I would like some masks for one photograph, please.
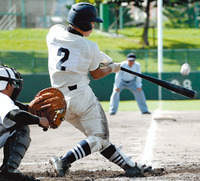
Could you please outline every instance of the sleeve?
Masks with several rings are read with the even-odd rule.
[[[122,78],[123,80],[124,72],[122,71],[118,71],[120,72],[116,73],[115,77],[115,81],[114,86],[117,88],[119,88],[121,83]],[[122,62],[121,65],[121,67],[124,67],[125,66],[125,62]]]
[[[113,62],[112,58],[108,56],[108,55],[101,51],[100,52],[102,56],[100,64],[101,63],[102,63],[106,65],[107,64],[109,64]]]
[[[91,71],[95,70],[99,67],[100,63],[110,63],[112,62],[112,58],[107,55],[101,51],[99,49],[98,45],[96,43],[92,42],[90,45],[90,55],[92,62],[89,68],[89,71]]]
[[[120,86],[121,81],[123,74],[122,76],[123,72],[121,71],[117,73],[116,73],[115,77],[115,81],[114,86],[117,88],[121,87]]]
[[[28,111],[28,105],[26,104],[24,104],[18,101],[16,101],[15,104],[16,105],[22,110]]]
[[[19,107],[15,105],[13,101],[8,96],[4,94],[1,94],[0,97],[1,97],[0,100],[1,104],[0,105],[0,124],[2,124],[5,128],[9,128],[15,125],[16,123],[6,117],[7,114],[12,110],[19,109]]]
[[[28,125],[35,124],[39,124],[39,117],[31,114],[25,111],[17,109],[11,111],[5,116],[9,119],[15,122],[17,123],[15,124]]]
[[[136,84],[137,88],[141,88],[142,86],[142,78],[141,78],[138,76],[136,76]],[[137,72],[140,73],[141,73],[141,67],[139,63],[137,63]]]

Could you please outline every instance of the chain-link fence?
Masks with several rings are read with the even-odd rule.
[[[179,72],[181,67],[183,63],[188,62],[191,66],[191,70],[194,71],[200,71],[199,59],[200,55],[200,49],[165,49],[167,50],[163,50],[163,72]],[[153,49],[149,50],[148,49],[146,50],[140,50],[112,51],[105,51],[108,55],[112,57],[114,61],[119,62],[120,62],[126,59],[126,55],[130,52],[134,52],[135,53],[137,57],[137,61],[141,64],[142,72],[157,72],[158,68],[157,52],[156,48],[154,51]]]
[[[48,23],[51,23],[49,19],[54,13],[55,11],[57,0],[0,0],[0,20],[4,19],[3,23],[9,24],[10,20],[9,19],[11,16],[16,18],[16,27],[19,28],[25,28],[40,27],[44,28],[49,27]],[[9,11],[14,7],[15,7],[15,12],[13,12]],[[8,29],[10,28],[5,28]]]
[[[22,73],[43,73],[48,72],[48,55],[47,51],[25,51],[21,52],[17,51],[0,51],[0,62],[9,66],[14,67]],[[196,71],[200,71],[199,56],[200,58],[200,49],[170,49],[172,50],[166,49],[168,50],[163,50],[163,72],[179,72],[181,68],[182,64],[186,62],[190,64],[191,68],[191,71],[195,72]],[[126,55],[131,52],[135,53],[137,57],[137,61],[141,64],[142,72],[147,73],[157,72],[158,67],[157,54],[157,50],[128,50],[124,51],[108,50],[103,51],[110,56],[116,62],[121,62],[126,60]]]

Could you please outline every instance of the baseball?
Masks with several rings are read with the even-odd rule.
[[[181,69],[180,73],[184,76],[187,76],[190,72],[191,67],[190,66],[188,63],[184,63],[181,68]]]

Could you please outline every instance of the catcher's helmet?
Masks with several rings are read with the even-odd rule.
[[[14,84],[14,88],[13,92],[11,96],[11,99],[15,101],[20,92],[22,88],[23,82],[21,75],[16,69],[7,67],[7,66],[2,65],[1,67],[0,65],[0,90],[4,90],[6,87],[8,83],[13,84]]]
[[[90,31],[92,28],[91,22],[95,22],[102,23],[103,21],[99,16],[98,18],[98,13],[96,7],[95,8],[92,4],[84,2],[80,2],[73,5],[72,6],[69,12],[67,21],[71,24],[79,28],[80,30],[85,31]]]

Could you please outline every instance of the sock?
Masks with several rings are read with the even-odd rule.
[[[72,163],[77,160],[82,158],[90,154],[91,154],[91,150],[89,145],[86,140],[83,140],[80,142],[74,147],[64,156],[62,158],[63,160],[67,159],[70,163]]]
[[[135,166],[135,163],[132,162],[129,157],[124,154],[120,149],[121,148],[117,148],[115,145],[111,144],[111,145],[101,152],[102,155],[110,161],[114,163],[124,169],[127,165],[132,166],[130,167]]]

